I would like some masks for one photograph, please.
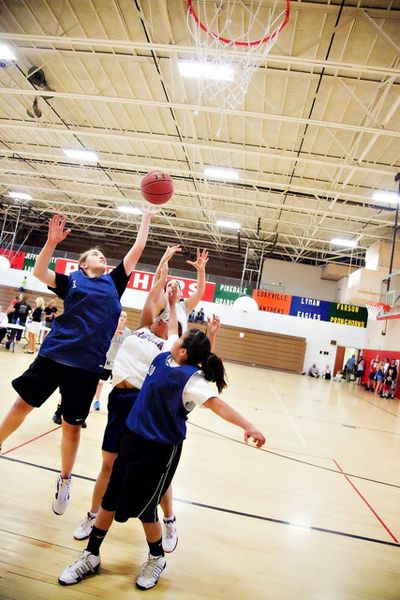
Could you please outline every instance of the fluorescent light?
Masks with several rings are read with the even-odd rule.
[[[98,157],[96,153],[92,151],[83,150],[77,149],[64,149],[63,151],[67,157],[73,160],[76,160],[84,162],[98,162]]]
[[[378,201],[387,202],[395,204],[399,201],[399,197],[398,193],[394,192],[386,191],[375,191],[372,196],[372,200]]]
[[[211,63],[186,60],[180,60],[178,63],[178,68],[180,73],[183,77],[207,79],[225,81],[234,81],[234,70],[230,65],[226,64],[216,65]]]
[[[236,222],[222,220],[218,220],[217,223],[218,226],[231,229],[235,229],[236,230],[240,229],[241,225],[240,223]]]
[[[17,59],[16,55],[13,52],[9,46],[3,43],[0,43],[0,59],[5,60],[12,61],[16,61]]]
[[[220,167],[204,167],[204,174],[206,177],[219,179],[230,180],[239,180],[239,172],[233,169]]]
[[[336,245],[347,247],[354,247],[358,246],[358,242],[357,241],[341,238],[334,238],[331,240],[331,244]]]
[[[118,211],[123,213],[139,215],[142,214],[142,211],[138,208],[133,207],[128,205],[124,205],[122,206],[118,206]]]
[[[8,193],[8,196],[14,199],[19,200],[31,200],[32,198],[32,196],[30,194],[23,192],[16,191],[12,191]]]

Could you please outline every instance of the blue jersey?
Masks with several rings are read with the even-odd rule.
[[[92,278],[79,271],[72,272],[66,280],[66,288],[63,295],[64,301],[64,313],[55,319],[51,330],[43,342],[39,354],[60,363],[94,372],[101,373],[105,365],[106,355],[118,323],[121,307],[118,291],[111,275],[107,274]]]
[[[185,386],[194,373],[200,369],[196,366],[184,365],[177,367],[170,366],[168,359],[171,355],[167,352],[159,354],[153,361],[134,405],[127,418],[126,424],[130,430],[146,439],[157,443],[168,444],[176,444],[182,442],[186,436],[186,423],[188,411],[184,407],[182,397]]]

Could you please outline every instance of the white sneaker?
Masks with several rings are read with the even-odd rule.
[[[93,516],[88,512],[85,518],[81,522],[77,529],[75,530],[74,534],[74,538],[78,540],[82,540],[86,539],[90,536],[96,517],[96,515]]]
[[[178,541],[176,526],[176,521],[175,519],[169,522],[163,521],[162,532],[162,545],[165,552],[170,553],[174,551],[177,545]]]
[[[94,574],[97,572],[100,566],[100,557],[92,554],[85,550],[76,561],[62,572],[58,580],[61,585],[70,585],[78,583],[87,576]]]
[[[140,573],[136,580],[136,585],[138,589],[144,590],[149,589],[153,587],[157,584],[159,578],[166,565],[166,561],[165,557],[155,557],[149,554],[148,559],[142,566]]]
[[[52,503],[52,509],[55,514],[60,515],[64,513],[67,508],[69,502],[70,496],[70,490],[72,483],[72,478],[64,479],[59,475],[58,475],[56,484],[57,488],[55,496]]]

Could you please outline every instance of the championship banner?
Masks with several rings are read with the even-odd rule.
[[[154,273],[138,271],[133,271],[127,285],[127,289],[131,289],[140,291],[149,292],[153,286]],[[170,276],[166,280],[175,280],[179,282],[182,290],[183,298],[186,299],[195,293],[197,289],[197,281],[195,280],[179,277]],[[72,272],[78,269],[78,261],[62,259],[57,259],[55,269],[57,273],[68,275]],[[215,286],[215,283],[210,282],[206,282],[206,288],[202,300],[204,301],[213,302]],[[105,269],[108,274],[114,267],[110,266]]]
[[[33,271],[34,268],[37,260],[38,255],[36,254],[30,253],[26,253],[25,256],[22,268],[25,271]],[[56,262],[57,258],[51,258],[48,268],[49,269],[54,271],[55,269]]]
[[[292,296],[292,298],[289,315],[293,316],[308,319],[324,321],[329,321],[330,310],[331,302],[305,297]]]
[[[330,303],[330,307],[329,322],[337,324],[348,325],[356,327],[367,327],[368,312],[366,308],[361,306],[338,303]]]
[[[13,269],[22,270],[25,256],[25,252],[21,251],[17,251],[6,249],[0,248],[0,254],[8,259],[10,263],[10,267]]]
[[[252,296],[256,301],[260,310],[262,311],[271,312],[279,314],[289,314],[292,296],[291,295],[265,290],[254,290]]]
[[[214,298],[214,303],[219,304],[228,305],[232,305],[237,298],[245,296],[252,296],[253,289],[248,287],[242,287],[233,285],[225,284],[216,284]]]

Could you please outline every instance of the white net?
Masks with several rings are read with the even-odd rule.
[[[372,320],[376,320],[378,315],[380,315],[385,309],[386,311],[386,305],[382,303],[378,303],[376,302],[374,303],[368,303],[367,302],[366,307],[368,311],[368,319]]]
[[[188,27],[193,38],[198,52],[198,65],[188,64],[189,72],[188,76],[199,78],[199,89],[197,105],[198,111],[206,99],[207,105],[215,105],[221,108],[234,109],[243,103],[252,75],[261,65],[289,19],[290,0],[248,0],[244,2],[240,0],[230,0],[210,2],[209,0],[187,0],[187,17]]]

